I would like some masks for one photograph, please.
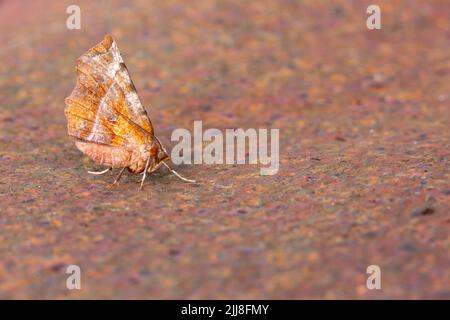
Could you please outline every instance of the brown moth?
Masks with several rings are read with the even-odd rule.
[[[160,141],[154,134],[153,126],[141,102],[119,51],[116,43],[111,36],[107,35],[101,42],[82,55],[77,61],[77,83],[71,94],[65,100],[65,113],[68,124],[68,134],[76,138],[75,145],[82,152],[101,165],[106,165],[108,169],[98,172],[87,171],[92,174],[103,174],[114,168],[122,168],[112,185],[117,184],[125,169],[133,173],[143,173],[140,186],[141,190],[147,174],[157,170],[163,165],[182,180],[190,182],[196,182],[181,176],[166,163],[170,158]]]

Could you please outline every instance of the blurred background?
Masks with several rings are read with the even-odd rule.
[[[449,242],[450,176],[449,172],[450,104],[450,6],[448,0],[210,1],[0,1],[0,298],[295,299],[315,298],[340,299],[450,298]],[[189,165],[179,167],[180,173],[200,181],[198,185],[185,184],[163,170],[151,176],[142,192],[137,192],[139,176],[127,175],[116,189],[107,189],[115,174],[94,177],[85,172],[99,167],[77,151],[65,128],[64,99],[75,85],[75,59],[104,38],[107,33],[115,38],[141,99],[148,112],[159,138],[171,149],[170,133],[178,127],[192,130],[193,120],[203,120],[203,128],[280,128],[280,171],[274,176],[259,176],[259,165]],[[73,264],[80,266],[82,274],[81,290],[66,289],[66,266]],[[378,264],[382,275],[382,290],[366,289],[366,267]],[[81,8],[81,30],[70,30],[66,28],[67,6],[74,4]],[[381,8],[381,30],[368,30],[366,8],[373,3]]]

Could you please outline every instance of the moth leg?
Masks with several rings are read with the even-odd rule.
[[[106,170],[96,172],[94,171],[86,171],[89,173],[95,175],[100,175],[105,173],[113,169],[112,168],[111,166],[110,168],[104,169]]]
[[[113,186],[117,184],[121,177],[123,173],[126,168],[127,167],[123,167],[120,171],[118,175],[114,181],[111,186]]]
[[[141,181],[141,183],[139,189],[140,190],[142,190],[144,182],[146,178],[147,172],[149,166],[150,160],[151,159],[149,156],[149,160],[148,158],[145,168],[143,172],[143,177]]]

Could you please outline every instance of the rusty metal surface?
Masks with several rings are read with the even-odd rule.
[[[0,298],[370,298],[450,298],[449,243],[450,176],[449,172],[450,72],[450,11],[447,0],[421,1],[377,1],[382,9],[382,30],[367,31],[365,24],[367,6],[373,1],[167,1],[161,2],[135,1],[81,2],[82,30],[67,30],[65,26],[67,4],[63,1],[0,1]],[[275,176],[260,176],[258,165],[183,165],[179,171],[202,182],[194,186],[183,183],[163,170],[150,178],[142,192],[137,192],[139,177],[127,175],[117,188],[107,189],[114,175],[95,177],[85,172],[97,167],[77,150],[66,132],[63,101],[75,84],[74,60],[109,32],[116,38],[142,100],[162,141],[171,148],[170,133],[180,127],[192,130],[193,120],[201,120],[206,128],[280,128],[280,171]],[[65,267],[74,263],[82,268],[82,290],[66,290]],[[378,264],[382,271],[382,290],[366,290],[367,265]]]

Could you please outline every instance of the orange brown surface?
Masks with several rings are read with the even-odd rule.
[[[415,1],[348,1],[107,1],[81,1],[82,30],[65,29],[67,1],[0,1],[0,298],[287,298],[351,298],[355,299],[414,298],[450,298],[449,280],[450,139],[450,10],[447,0]],[[148,112],[158,137],[171,150],[170,134],[178,127],[192,130],[193,120],[203,120],[203,128],[280,128],[280,170],[275,176],[261,176],[257,165],[183,165],[176,169],[200,182],[197,186],[183,183],[163,169],[150,176],[143,191],[137,192],[139,176],[125,175],[117,188],[107,189],[115,173],[97,177],[85,173],[100,168],[77,150],[67,133],[63,102],[75,85],[75,59],[109,33],[116,39],[141,99]],[[382,7],[382,30],[369,32],[365,25],[367,5],[377,2]],[[82,268],[82,290],[66,290],[65,267],[74,263]],[[366,289],[366,267],[375,263],[382,269],[382,291]]]

